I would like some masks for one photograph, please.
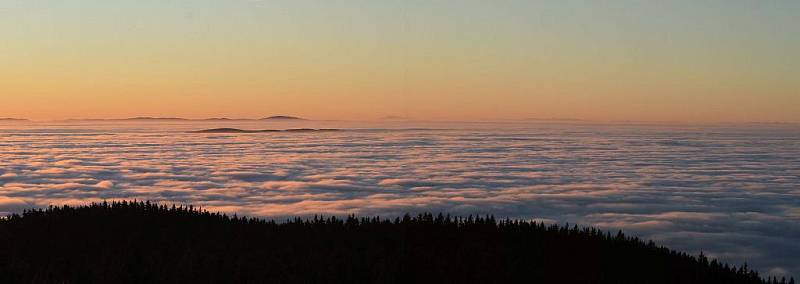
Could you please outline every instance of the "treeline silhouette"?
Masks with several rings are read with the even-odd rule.
[[[0,220],[0,283],[398,283],[794,283],[793,279],[763,279],[747,266],[735,267],[701,256],[692,256],[618,233],[612,234],[595,229],[553,225],[517,220],[496,220],[493,216],[467,218],[427,214],[390,219],[319,217],[282,222],[212,213],[193,207],[159,205],[147,202],[124,201],[75,207],[66,206],[32,210]]]

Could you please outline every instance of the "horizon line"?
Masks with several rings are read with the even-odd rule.
[[[73,122],[121,122],[128,121],[151,122],[168,121],[183,122],[220,122],[269,121],[298,122],[305,121],[328,122],[420,122],[445,123],[518,123],[529,122],[575,124],[655,124],[668,125],[672,124],[691,125],[714,125],[747,124],[770,125],[799,125],[800,121],[690,121],[668,120],[601,120],[574,118],[515,118],[493,119],[464,120],[458,119],[417,119],[406,117],[388,116],[369,119],[311,119],[297,116],[283,115],[276,115],[257,118],[242,118],[220,117],[192,118],[165,116],[141,116],[114,118],[81,118],[47,119],[43,120],[11,117],[0,117],[0,122],[54,123]]]

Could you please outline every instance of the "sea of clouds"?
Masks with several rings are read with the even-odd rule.
[[[34,207],[126,199],[197,205],[209,210],[282,219],[290,215],[345,214],[390,216],[418,212],[442,212],[459,215],[480,214],[596,226],[607,230],[622,230],[673,248],[708,255],[739,265],[745,262],[765,273],[800,275],[800,128],[793,126],[741,126],[585,125],[569,124],[437,125],[426,127],[351,127],[344,131],[317,133],[197,134],[185,132],[208,127],[194,124],[105,125],[71,125],[33,124],[25,125],[0,125],[0,216]],[[281,128],[277,125],[245,125],[251,128]]]

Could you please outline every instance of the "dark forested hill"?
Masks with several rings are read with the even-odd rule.
[[[439,215],[422,215],[388,220],[376,218],[319,218],[281,222],[232,217],[200,211],[192,207],[170,207],[138,202],[124,202],[76,207],[54,207],[11,216],[0,221],[0,283],[160,283],[164,282],[191,283],[766,283],[754,271],[672,251],[619,233],[611,234],[588,228],[553,226],[521,221],[496,220],[492,217],[455,218]]]

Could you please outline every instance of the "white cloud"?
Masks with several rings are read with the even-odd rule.
[[[421,211],[448,212],[454,214],[494,214],[499,217],[528,218],[593,225],[612,230],[622,229],[674,248],[713,255],[735,264],[746,262],[764,271],[800,273],[800,227],[800,132],[750,132],[746,129],[697,129],[577,127],[568,131],[555,126],[524,129],[501,129],[422,131],[345,131],[314,134],[198,135],[174,131],[130,129],[35,131],[17,130],[0,135],[0,214],[51,204],[77,204],[108,199],[133,199],[196,204],[208,209],[279,218],[289,215],[335,214],[392,215]]]
[[[101,181],[96,184],[96,187],[105,189],[109,189],[113,188],[114,184],[113,182],[109,181]]]

